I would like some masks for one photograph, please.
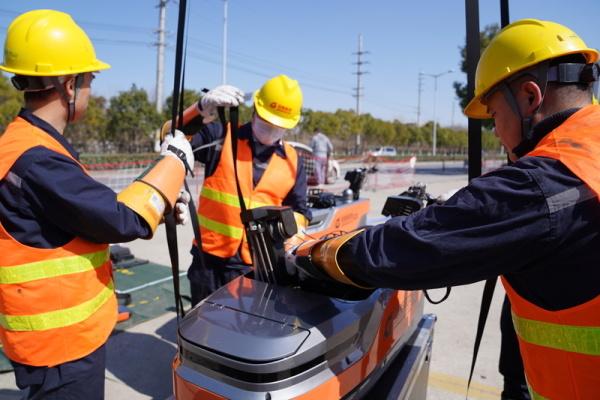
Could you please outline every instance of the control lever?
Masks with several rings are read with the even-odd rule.
[[[290,207],[266,206],[246,210],[241,213],[241,219],[245,227],[255,272],[255,277],[259,280],[270,283],[285,285],[290,284],[291,278],[286,271],[284,241],[297,233],[297,226],[294,218],[293,211]]]
[[[432,198],[426,191],[426,185],[423,183],[416,183],[415,185],[411,186],[405,191],[398,195],[394,196],[389,196],[386,201],[382,210],[383,215],[392,217],[409,215],[429,205],[436,203],[436,199]]]

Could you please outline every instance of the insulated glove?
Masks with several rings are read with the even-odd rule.
[[[369,288],[352,281],[344,271],[342,266],[338,263],[337,255],[340,248],[349,240],[358,234],[362,233],[365,229],[361,229],[323,240],[308,240],[292,249],[286,251],[286,269],[290,270],[294,268],[318,280],[333,280],[350,286],[354,286],[365,289]]]
[[[234,107],[238,106],[244,102],[244,92],[234,86],[228,85],[221,85],[207,92],[199,101],[201,116],[208,117],[215,115],[218,107]]]
[[[161,145],[161,150],[160,154],[164,156],[170,156],[175,157],[182,162],[185,170],[192,170],[194,163],[194,155],[190,144],[183,132],[175,129],[175,136],[168,134]]]
[[[172,211],[180,195],[181,189],[184,182],[188,161],[193,165],[193,153],[190,145],[182,132],[176,130],[175,135],[167,135],[161,147],[161,158],[147,168],[132,184],[128,186],[117,195],[117,200],[135,212],[146,221],[152,232],[151,237],[162,219],[164,214]],[[177,212],[181,213],[181,206]]]

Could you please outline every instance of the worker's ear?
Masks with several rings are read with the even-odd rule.
[[[519,95],[521,101],[519,102],[522,108],[523,116],[527,117],[532,115],[540,106],[543,100],[542,92],[540,87],[534,80],[528,80],[523,82],[520,86],[520,90]]]
[[[75,77],[69,77],[63,84],[64,87],[66,92],[70,99],[72,99],[74,95],[75,91]]]

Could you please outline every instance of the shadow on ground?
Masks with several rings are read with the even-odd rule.
[[[126,385],[136,391],[155,399],[164,399],[172,394],[171,363],[176,352],[175,340],[176,336],[176,319],[173,318],[155,331],[161,338],[148,334],[126,331],[115,334],[110,339],[107,346],[107,370],[109,371]]]

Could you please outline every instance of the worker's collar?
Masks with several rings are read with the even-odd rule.
[[[572,115],[581,108],[569,108],[571,109],[564,110],[551,115],[545,118],[534,126],[531,130],[529,137],[516,146],[512,151],[518,158],[522,157],[534,149],[537,144],[549,133],[558,127]]]
[[[31,111],[25,108],[22,108],[19,113],[19,117],[23,118],[31,124],[42,130],[48,134],[57,141],[68,151],[71,156],[77,160],[79,160],[79,154],[73,147],[66,138],[62,135],[49,123],[33,114]]]
[[[266,154],[270,155],[274,152],[283,158],[287,158],[283,144],[283,140],[281,140],[276,143],[272,145],[265,145],[261,143],[253,136],[252,132],[251,123],[248,123],[240,127],[239,132],[239,139],[250,140],[251,147],[254,155],[258,157]]]

